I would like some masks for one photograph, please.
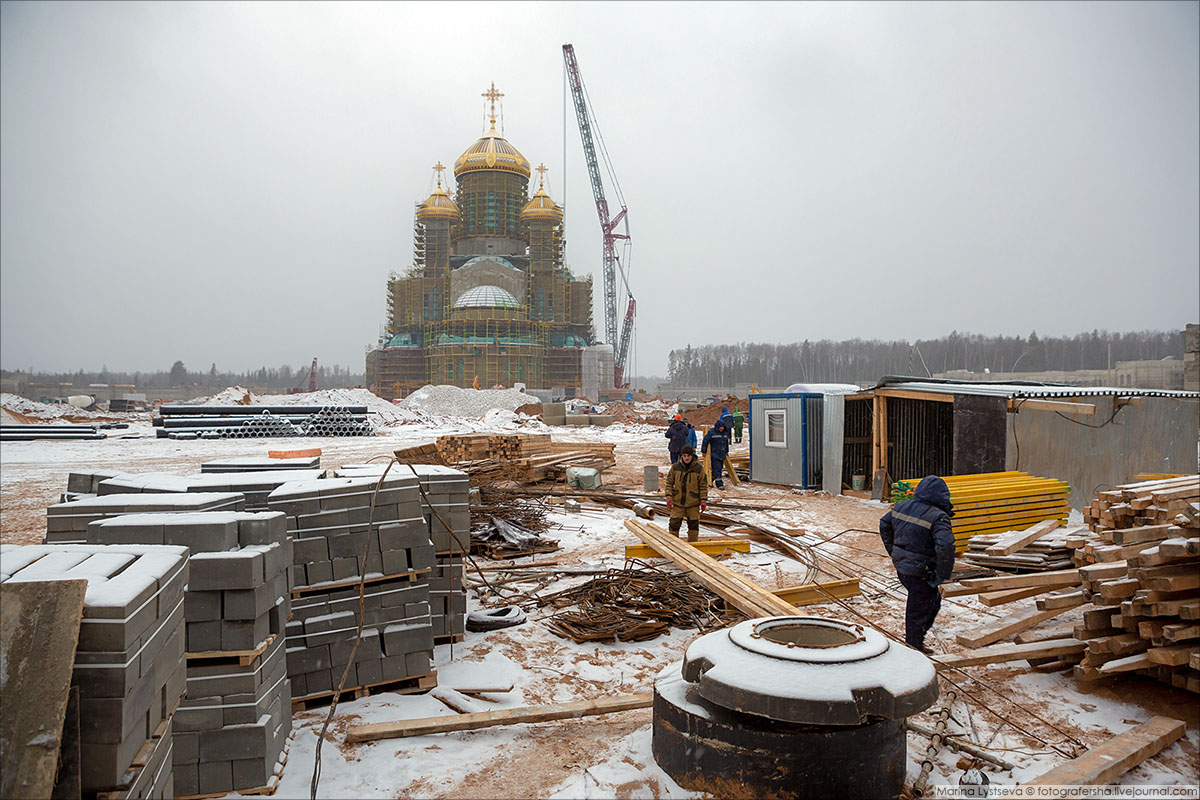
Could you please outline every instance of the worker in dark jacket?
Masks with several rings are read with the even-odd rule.
[[[682,421],[681,415],[676,414],[667,429],[664,435],[669,440],[668,447],[671,463],[674,464],[679,458],[680,453],[683,447],[687,444],[688,432],[687,424]]]
[[[700,515],[706,508],[708,482],[700,463],[695,457],[694,448],[689,445],[683,448],[679,459],[669,470],[665,484],[666,501],[670,516],[669,521],[669,530],[678,537],[683,522],[686,518],[688,525],[688,541],[693,542],[699,541],[699,527]]]
[[[702,454],[709,454],[711,459],[711,471],[713,483],[717,489],[724,489],[723,474],[724,462],[729,450],[729,429],[723,419],[719,418],[713,427],[704,436],[701,447]]]
[[[951,525],[953,509],[947,484],[942,478],[930,475],[921,480],[912,498],[899,503],[880,520],[879,529],[885,547],[908,594],[905,619],[906,625],[905,643],[918,650],[928,653],[924,640],[940,609],[941,596],[937,587],[951,577],[955,553],[955,543]]]

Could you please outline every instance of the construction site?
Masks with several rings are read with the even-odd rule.
[[[94,384],[108,399],[60,381],[51,395],[30,366],[21,394],[0,394],[0,797],[66,800],[205,800],[209,798],[797,798],[1200,797],[1200,325],[1186,324],[1182,362],[1152,354],[1105,369],[1018,372],[1022,351],[998,374],[924,366],[855,383],[797,382],[765,387],[723,375],[654,391],[634,378],[638,316],[628,210],[572,45],[562,45],[564,131],[581,150],[598,232],[595,278],[567,263],[565,198],[552,199],[545,168],[509,142],[496,82],[481,93],[486,132],[451,161],[432,164],[431,191],[413,210],[411,260],[387,274],[379,336],[365,351],[365,387],[318,388],[316,358],[292,393],[270,394],[220,382],[204,393],[172,381],[165,402],[129,384]],[[780,171],[781,155],[767,165],[792,196],[810,184]],[[699,273],[681,273],[680,296],[705,288]],[[723,297],[742,276],[723,276],[710,290]],[[726,204],[762,208],[749,188]],[[806,285],[804,304],[835,305]],[[690,269],[692,243],[669,248]],[[895,267],[894,284],[926,280]],[[714,155],[700,169],[726,169]]]

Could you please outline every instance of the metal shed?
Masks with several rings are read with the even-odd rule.
[[[842,479],[842,458],[844,427],[844,395],[858,387],[833,384],[807,387],[796,385],[788,389],[809,388],[813,391],[787,391],[780,393],[749,395],[750,480],[759,482],[786,485],[807,489],[823,489],[835,493],[840,492]]]

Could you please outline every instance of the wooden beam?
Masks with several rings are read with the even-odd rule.
[[[1062,413],[1090,416],[1095,415],[1095,404],[1052,400],[1032,399],[1018,399],[1009,399],[1007,406],[1010,413],[1014,413],[1023,410],[1037,410],[1054,411]]]
[[[947,597],[1022,588],[1041,587],[1052,588],[1080,584],[1079,569],[1068,569],[1040,573],[990,577],[964,580],[956,584],[943,584],[943,596]]]
[[[860,595],[859,578],[852,578],[821,583],[813,583],[773,590],[773,594],[794,606],[810,605],[825,602],[832,598],[843,599]]]
[[[1054,657],[1081,653],[1087,648],[1086,642],[1064,637],[1060,639],[1024,644],[1003,644],[992,647],[980,649],[965,655],[938,657],[933,658],[937,670],[984,664],[990,664],[1044,657]]]
[[[769,592],[693,548],[656,525],[634,519],[625,521],[625,526],[646,543],[684,569],[692,573],[692,577],[720,596],[740,611],[752,618],[794,614],[794,606]]]
[[[1029,781],[1024,785],[1100,785],[1109,783],[1132,768],[1158,753],[1184,735],[1186,726],[1183,721],[1164,717],[1155,717],[1147,722],[1115,736],[1100,746],[1091,749],[1079,757],[1053,768]]]
[[[978,594],[977,599],[985,606],[993,607],[1049,592],[1054,587],[1027,587],[1016,589]]]
[[[1060,522],[1057,518],[1037,523],[1023,530],[1002,536],[996,543],[985,549],[986,556],[1006,556],[1016,552],[1045,534],[1050,532],[1059,526]]]
[[[889,465],[889,449],[888,412],[888,400],[886,396],[880,397],[880,432],[881,446],[880,463],[879,468],[890,474]],[[889,493],[887,490],[891,487],[885,487],[885,492],[883,497],[887,497]]]
[[[712,539],[695,542],[688,542],[688,545],[707,555],[720,555],[726,552],[750,552],[750,542],[745,540],[726,539]],[[626,559],[637,558],[659,558],[664,557],[653,547],[645,544],[625,545],[624,554]]]
[[[1067,611],[1069,607],[1056,608],[1043,610],[1034,607],[1025,609],[990,626],[975,629],[972,634],[959,634],[956,638],[958,643],[971,648],[978,648],[1004,639]],[[1083,604],[1081,599],[1076,605]]]
[[[930,392],[884,388],[875,390],[876,395],[882,397],[892,397],[904,399],[910,399],[953,403],[955,395],[948,393]]]
[[[470,730],[503,725],[522,724],[577,718],[651,707],[653,700],[652,694],[648,692],[542,706],[529,706],[449,716],[443,716],[348,726],[345,740],[352,743],[390,738],[402,738],[437,733]]]

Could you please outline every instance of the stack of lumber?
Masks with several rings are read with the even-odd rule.
[[[1088,653],[1076,669],[1076,678],[1088,681],[1134,671],[1200,694],[1200,527],[1190,526],[1176,528],[1177,537],[1155,541],[1125,560],[1102,562],[1080,568],[1082,588],[1094,607],[1085,612],[1083,624],[1074,630],[1076,638],[1087,642]]]
[[[1019,572],[1057,570],[1072,567],[1072,556],[1078,547],[1089,540],[1099,542],[1099,538],[1082,527],[1060,528],[1058,519],[1036,523],[1022,531],[1013,531],[1001,534],[983,534],[972,536],[962,560],[969,564],[998,570]]]
[[[1137,482],[1119,486],[1110,491],[1101,492],[1083,512],[1085,520],[1093,531],[1100,533],[1137,527],[1174,523],[1179,514],[1191,515],[1194,519],[1200,495],[1200,475],[1186,476]]]
[[[749,480],[750,476],[750,457],[748,453],[740,454],[728,454],[726,461],[727,465],[735,472],[740,479],[745,480]]]
[[[467,472],[476,483],[505,478],[521,482],[531,482],[560,478],[567,466],[580,466],[601,469],[615,465],[614,443],[554,442],[549,434],[486,434],[444,435],[437,440],[436,450],[441,462]]]
[[[966,553],[971,538],[977,535],[995,534],[1025,528],[1035,523],[1050,520],[1066,521],[1070,509],[1066,500],[1071,487],[1062,480],[1032,476],[1024,472],[1011,471],[943,477],[950,490],[955,513],[952,523],[958,554]],[[910,498],[920,480],[905,480],[893,484],[893,503]]]

